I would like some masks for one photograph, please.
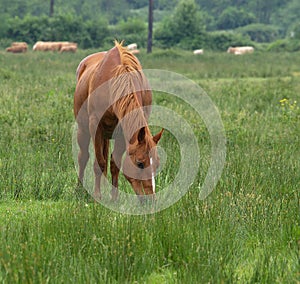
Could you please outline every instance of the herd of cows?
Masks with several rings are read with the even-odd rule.
[[[63,52],[73,52],[73,53],[77,51],[77,43],[65,41],[59,42],[54,42],[46,41],[48,42],[43,41],[39,41],[35,43],[33,47],[33,51],[57,51],[62,53]],[[7,53],[8,52],[17,53],[23,53],[27,51],[28,49],[28,44],[25,42],[13,42],[10,47],[6,48]]]
[[[66,52],[73,52],[73,53],[77,51],[77,43],[65,41],[57,42],[47,41],[37,41],[33,47],[33,51],[56,51],[61,53]],[[6,52],[19,53],[25,53],[28,49],[28,44],[25,42],[13,42],[10,47],[6,48]],[[236,55],[240,55],[248,53],[253,53],[255,49],[251,46],[238,46],[236,47],[230,47],[227,49],[227,53],[235,54]],[[139,54],[139,49],[138,51],[136,42],[131,44],[127,45],[127,49],[131,51],[134,54]],[[196,55],[200,55],[204,53],[204,49],[197,49],[192,52]]]
[[[236,55],[240,55],[248,53],[252,53],[254,52],[254,48],[251,46],[239,46],[235,47],[230,47],[227,49],[227,53],[235,54]],[[193,54],[198,55],[205,53],[203,49],[197,49],[193,51]]]

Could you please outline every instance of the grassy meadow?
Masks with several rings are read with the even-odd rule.
[[[73,96],[75,85],[75,70],[81,59],[94,51],[80,50],[75,54],[42,53],[10,54],[0,51],[0,283],[229,283],[300,283],[300,53],[257,53],[241,56],[235,56],[224,53],[207,53],[198,57],[179,51],[155,51],[150,56],[142,52],[139,56],[144,68],[163,69],[179,73],[193,80],[205,90],[219,110],[226,131],[226,161],[222,176],[213,192],[203,201],[197,197],[209,163],[210,138],[200,118],[195,119],[190,109],[160,93],[154,94],[154,103],[169,107],[180,113],[191,123],[201,150],[200,172],[186,195],[173,206],[154,214],[137,216],[120,214],[95,203],[76,187],[77,177],[72,156]],[[180,161],[180,151],[171,134],[166,131],[160,143],[169,156],[165,168],[157,178],[158,188],[171,182],[177,171],[176,162]],[[128,184],[122,178],[120,189],[131,190]]]

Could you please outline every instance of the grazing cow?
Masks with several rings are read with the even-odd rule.
[[[10,47],[6,48],[7,53],[8,52],[17,53],[23,53],[27,51],[28,47],[27,43],[25,42],[13,42]]]
[[[140,50],[136,49],[129,51],[133,54],[135,54],[135,55],[140,53]]]
[[[193,53],[194,55],[203,54],[204,53],[203,49],[196,49],[198,50],[194,50]]]
[[[7,53],[8,52],[17,53],[23,53],[27,51],[27,48],[24,46],[13,46],[6,48]]]
[[[33,46],[33,50],[36,51],[60,51],[63,46],[67,46],[75,43],[64,41],[66,42],[47,42],[39,41]]]
[[[73,42],[58,42],[61,44],[61,48],[64,47],[73,46],[74,47],[75,45],[77,51],[77,43]]]
[[[14,42],[10,45],[13,46],[22,46],[26,47],[27,50],[28,46],[26,42]]]
[[[37,41],[33,47],[33,51],[56,51],[60,49],[61,48],[61,44],[57,42],[48,42],[38,41],[38,43]]]
[[[132,43],[132,44],[127,45],[127,49],[131,51],[134,50],[138,49],[137,48],[137,44],[136,43]]]
[[[60,48],[60,53],[66,52],[70,52],[75,53],[77,50],[77,44],[75,43],[71,43],[73,44],[66,45],[62,45],[61,50]]]
[[[251,46],[243,46],[239,47],[229,47],[227,51],[227,53],[235,54],[236,55],[240,55],[248,53],[252,53],[254,52],[254,48]]]
[[[40,41],[36,42],[33,46],[33,51],[35,51],[39,50],[39,46],[43,43]]]

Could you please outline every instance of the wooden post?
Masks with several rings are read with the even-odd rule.
[[[152,41],[153,25],[153,0],[149,0],[149,6],[148,23],[148,34],[147,49],[147,53],[151,53],[152,51]]]
[[[52,17],[54,12],[54,0],[50,0],[50,9],[49,16]]]

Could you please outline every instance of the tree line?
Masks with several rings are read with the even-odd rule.
[[[186,49],[203,48],[222,50],[231,45],[268,43],[272,49],[300,50],[299,40],[300,20],[297,13],[300,9],[300,0],[184,0],[158,0],[153,2],[154,15],[153,32],[153,44],[158,47],[167,48],[174,46]],[[49,0],[45,1],[33,0],[24,1],[10,0],[0,0],[0,16],[2,20],[0,28],[0,45],[4,46],[13,41],[25,41],[31,44],[39,40],[61,40],[76,41],[81,48],[110,47],[114,38],[121,39],[125,38],[127,42],[138,42],[139,46],[146,47],[147,41],[148,11],[149,0]]]

